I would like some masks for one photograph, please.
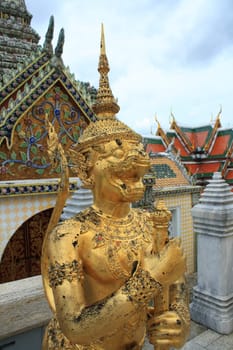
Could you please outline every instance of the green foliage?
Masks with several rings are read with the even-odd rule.
[[[61,140],[61,142],[63,145],[67,144],[67,137],[68,136],[64,135]]]
[[[25,152],[20,151],[21,158],[23,161],[27,161],[27,156]]]
[[[68,101],[69,99],[68,95],[64,94],[62,94],[62,96],[63,100]]]
[[[17,155],[16,154],[14,150],[11,154],[11,158],[12,160],[16,160]]]
[[[22,126],[23,125],[19,124],[16,126],[16,132],[20,132],[22,130]]]
[[[7,155],[3,152],[0,152],[0,158],[4,160],[8,159],[7,158]]]
[[[61,173],[61,166],[59,165],[55,170],[56,173]]]
[[[67,111],[67,109],[64,113],[64,119],[69,119],[70,117],[70,111]]]
[[[31,147],[31,152],[35,155],[37,155],[38,151],[38,148],[34,145],[32,146]]]
[[[73,135],[74,140],[77,142],[79,137],[79,134],[76,132],[74,132]]]
[[[44,156],[41,158],[41,162],[43,165],[47,164],[47,161],[45,157]]]
[[[41,131],[38,130],[35,135],[35,136],[38,140],[41,136]]]
[[[22,142],[20,145],[21,148],[27,148],[28,146],[29,145],[25,142]]]
[[[36,172],[37,174],[42,175],[44,173],[44,169],[37,169]]]
[[[33,163],[41,159],[41,157],[40,156],[36,156],[32,158],[32,161]]]

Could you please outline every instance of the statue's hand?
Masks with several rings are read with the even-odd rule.
[[[169,285],[174,282],[178,279],[184,274],[186,267],[185,257],[183,251],[181,247],[180,240],[176,239],[171,239],[165,246],[162,251],[158,254],[151,252],[153,251],[148,251],[145,255],[142,268],[149,272],[152,278],[153,278],[161,284],[164,285]]]
[[[179,348],[185,343],[186,337],[185,327],[184,323],[177,313],[173,311],[168,311],[158,316],[153,316],[148,320],[147,325],[148,337],[151,344],[156,345],[164,345],[173,346]]]

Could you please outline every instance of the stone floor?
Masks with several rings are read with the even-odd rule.
[[[233,333],[227,335],[223,335],[218,333],[192,321],[191,322],[191,328],[190,335],[188,340],[182,349],[183,350],[233,350]],[[196,274],[187,276],[190,293],[190,303],[192,299],[192,288],[196,283]],[[146,341],[143,350],[154,350],[154,347]],[[173,349],[168,349],[171,350]]]
[[[194,338],[187,342],[183,348],[181,349],[186,350],[232,350],[233,348],[233,332],[229,335],[222,335],[215,332],[209,329],[207,329],[194,337]]]
[[[191,324],[191,332],[190,337],[186,344],[182,348],[182,350],[233,350],[233,332],[229,335],[222,335],[193,322]],[[146,341],[143,350],[154,350],[153,346]]]

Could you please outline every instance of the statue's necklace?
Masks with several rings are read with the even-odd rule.
[[[152,227],[150,221],[146,220],[145,217],[141,211],[131,210],[127,216],[121,219],[116,219],[103,213],[99,210],[93,207],[92,207],[76,215],[76,220],[81,221],[81,226],[80,233],[83,234],[86,232],[90,231],[94,232],[92,239],[92,249],[104,248],[105,252],[106,262],[112,274],[116,279],[123,278],[129,278],[134,261],[141,261],[141,248],[144,242],[150,242],[151,238],[150,235]]]
[[[142,235],[143,231],[143,223],[132,210],[124,219],[115,219],[102,215],[101,220],[100,230],[94,237],[94,241],[95,247],[105,246],[105,250],[108,266],[113,276],[117,279],[121,278],[125,279],[130,277],[132,267],[135,260],[140,261],[141,257],[141,248],[143,237]]]

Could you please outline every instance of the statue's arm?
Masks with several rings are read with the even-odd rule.
[[[189,301],[187,289],[184,277],[182,277],[170,286],[169,301],[169,309],[160,314],[155,314],[153,309],[148,310],[147,332],[150,343],[156,346],[164,345],[171,346],[178,348],[182,347],[187,339],[190,329],[190,324]],[[156,305],[156,298],[155,303]]]
[[[138,267],[133,271],[131,276],[119,290],[100,301],[92,305],[87,305],[85,299],[85,295],[83,286],[85,282],[84,278],[82,262],[80,258],[77,254],[77,246],[69,234],[59,240],[59,234],[53,232],[48,241],[49,263],[49,282],[53,292],[56,309],[56,314],[61,328],[66,337],[73,343],[82,344],[87,344],[107,335],[114,328],[114,330],[121,326],[127,319],[131,313],[145,306],[160,290],[160,284],[153,279],[149,273]]]
[[[170,307],[169,307],[171,311],[175,311],[179,316],[182,322],[185,336],[189,335],[190,327],[190,320],[189,301],[188,288],[187,283],[184,277],[181,277],[177,282],[172,284],[170,287]]]

